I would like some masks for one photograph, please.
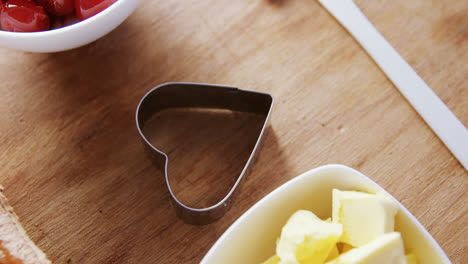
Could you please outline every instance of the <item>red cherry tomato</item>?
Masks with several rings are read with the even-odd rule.
[[[7,3],[3,4],[3,8],[1,8],[0,15],[0,26],[2,30],[17,32],[32,32],[48,30],[50,25],[49,17],[48,16],[42,7],[30,0],[8,0]]]
[[[75,9],[77,17],[81,20],[83,20],[93,16],[98,13],[105,9],[112,4],[118,0],[75,0]]]
[[[44,8],[48,13],[53,15],[56,16],[60,16],[68,14],[73,12],[74,10],[75,1],[73,0],[35,0],[37,3],[44,7]]]

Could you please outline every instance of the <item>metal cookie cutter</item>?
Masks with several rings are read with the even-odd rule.
[[[141,100],[136,111],[136,124],[144,145],[145,150],[159,168],[163,170],[167,186],[176,210],[178,216],[182,218],[185,222],[192,224],[206,224],[214,221],[221,217],[229,208],[245,173],[255,154],[266,128],[273,105],[273,98],[269,93],[247,90],[229,86],[192,83],[167,83],[158,86],[149,91]],[[264,122],[260,133],[253,149],[243,169],[229,193],[220,201],[215,205],[201,209],[189,207],[178,200],[172,191],[167,172],[168,162],[168,156],[163,152],[152,145],[143,133],[143,128],[146,122],[156,113],[168,108],[200,108],[223,109],[260,114],[265,116]]]

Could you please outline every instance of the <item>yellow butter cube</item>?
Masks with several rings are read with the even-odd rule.
[[[337,223],[332,223],[321,220],[310,211],[300,210],[293,214],[283,228],[277,244],[276,254],[280,259],[280,264],[323,264],[329,255],[338,240],[342,234],[342,225]]]
[[[400,233],[393,232],[382,235],[368,243],[358,248],[355,248],[341,255],[337,258],[325,264],[407,264],[406,255],[405,257],[403,242]]]
[[[383,234],[394,231],[394,224],[395,216],[398,210],[394,202],[385,196],[354,191],[342,191],[335,189],[333,191],[333,199],[332,222],[343,224],[343,235],[340,239],[340,242],[344,242],[354,247],[359,247],[373,240]]]
[[[419,263],[417,258],[415,254],[414,253],[410,253],[406,255],[406,259],[408,264],[417,264]]]

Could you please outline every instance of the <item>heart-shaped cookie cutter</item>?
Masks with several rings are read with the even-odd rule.
[[[229,208],[249,166],[251,164],[266,129],[273,105],[273,97],[268,93],[242,89],[230,86],[205,84],[199,83],[187,83],[176,82],[172,83],[167,83],[157,86],[144,95],[137,108],[136,115],[136,124],[144,145],[144,148],[158,168],[160,168],[164,173],[167,186],[178,216],[182,218],[185,222],[192,224],[206,224],[214,221],[220,218]],[[146,122],[156,113],[169,108],[198,108],[221,109],[259,114],[265,116],[262,128],[254,147],[245,165],[233,186],[225,197],[220,201],[214,205],[206,208],[193,208],[184,204],[177,199],[173,192],[169,181],[167,169],[168,167],[168,156],[163,152],[151,144],[143,132],[143,128]]]

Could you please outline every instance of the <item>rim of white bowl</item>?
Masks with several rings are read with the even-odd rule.
[[[52,37],[56,35],[60,35],[70,31],[74,31],[78,28],[82,27],[86,27],[91,24],[94,24],[94,21],[100,20],[102,17],[106,16],[110,13],[119,8],[124,2],[129,1],[134,1],[138,2],[140,0],[118,0],[112,4],[108,7],[97,14],[91,17],[68,26],[56,29],[52,29],[44,31],[34,32],[12,32],[8,31],[0,30],[0,36],[22,38],[26,39],[30,38],[45,37]]]
[[[378,189],[379,189],[390,195],[394,201],[398,204],[399,209],[401,209],[405,215],[409,217],[416,226],[424,235],[432,246],[446,263],[451,263],[451,262],[447,255],[437,242],[429,232],[410,211],[388,192],[385,189],[370,178],[359,171],[345,165],[339,164],[330,164],[326,165],[323,165],[307,171],[293,178],[276,188],[261,199],[252,206],[245,212],[232,224],[228,228],[216,241],[211,247],[203,258],[201,264],[205,263],[214,255],[217,250],[228,237],[229,234],[235,231],[253,212],[265,202],[271,199],[278,193],[282,192],[285,189],[290,188],[290,186],[302,181],[306,178],[316,174],[321,171],[328,170],[346,170],[351,172],[360,178],[365,180]]]
[[[77,48],[91,43],[107,34],[113,30],[129,17],[139,4],[141,0],[119,0],[95,16],[66,27],[40,32],[10,32],[0,31],[0,46],[16,50],[37,53],[51,53],[60,52]]]

